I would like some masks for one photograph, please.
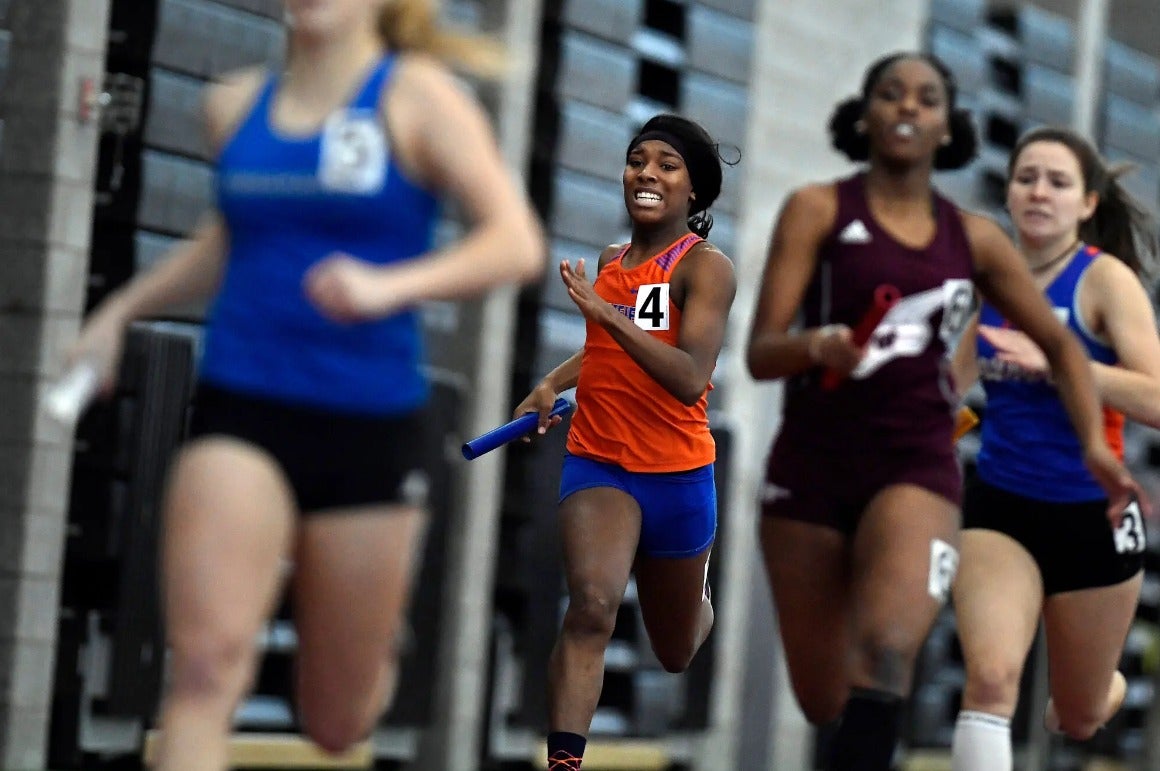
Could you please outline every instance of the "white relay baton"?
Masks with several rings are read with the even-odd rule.
[[[90,360],[82,360],[71,367],[56,384],[51,387],[44,397],[44,407],[49,416],[62,425],[73,425],[82,412],[91,404],[99,389],[100,381],[98,367]]]

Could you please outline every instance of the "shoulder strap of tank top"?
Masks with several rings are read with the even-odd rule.
[[[365,82],[353,101],[351,106],[356,108],[371,109],[378,108],[383,91],[393,71],[396,58],[394,54],[389,53],[382,57],[367,77]]]
[[[612,258],[609,259],[605,266],[608,266],[621,261],[624,256],[627,252],[631,245],[631,241],[620,246]]]
[[[690,233],[677,241],[656,257],[655,259],[659,267],[667,273],[672,270],[675,265],[691,248],[705,239],[694,233]]]
[[[280,74],[277,70],[271,69],[266,73],[263,83],[251,105],[247,117],[240,125],[244,125],[256,116],[260,116],[265,124],[269,111],[270,105],[280,80]]]
[[[1051,283],[1046,290],[1050,292],[1056,287],[1065,285],[1074,287],[1078,285],[1083,275],[1100,253],[1099,249],[1094,249],[1081,242],[1073,251],[1072,256],[1067,265]]]
[[[835,182],[835,192],[837,203],[834,223],[826,240],[835,239],[852,218],[862,219],[862,209],[865,209],[864,198],[863,172],[858,172]]]

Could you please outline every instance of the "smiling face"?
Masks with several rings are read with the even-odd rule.
[[[1022,243],[1032,246],[1046,246],[1058,243],[1069,243],[1077,239],[1080,223],[1091,216],[1098,202],[1097,193],[1088,191],[1079,160],[1069,147],[1057,141],[1033,141],[1022,149],[1012,165],[1012,171],[1007,190],[1007,205]]]
[[[651,139],[639,143],[628,155],[623,175],[624,201],[629,214],[635,224],[655,224],[687,220],[693,193],[691,179],[686,165],[681,155],[670,145],[662,140]]]
[[[913,165],[931,163],[940,146],[949,140],[949,108],[946,87],[938,71],[929,63],[919,58],[902,58],[887,67],[870,90],[863,116],[873,158],[895,165]]]

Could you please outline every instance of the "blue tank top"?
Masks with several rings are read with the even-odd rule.
[[[1050,502],[1082,502],[1102,499],[1107,496],[1084,465],[1081,445],[1055,388],[1042,379],[997,358],[995,348],[980,336],[977,342],[979,376],[986,394],[986,410],[982,426],[981,447],[977,457],[978,476],[986,483],[1027,497]],[[1101,251],[1082,244],[1061,274],[1047,288],[1045,293],[1058,318],[1080,339],[1093,361],[1112,365],[1118,360],[1113,349],[1099,340],[1085,327],[1078,304],[1078,289],[1083,276]],[[1122,414],[1104,409],[1109,444],[1122,455]],[[1011,326],[992,305],[984,303],[980,310],[979,324],[994,326]]]
[[[412,309],[384,319],[344,325],[323,318],[304,294],[303,279],[309,268],[336,251],[377,264],[396,263],[429,250],[438,209],[434,196],[407,178],[391,160],[388,135],[383,126],[378,100],[393,70],[394,59],[388,55],[373,67],[348,105],[331,115],[317,134],[286,137],[272,128],[269,115],[280,78],[271,75],[258,95],[250,113],[218,157],[216,201],[229,231],[229,252],[221,289],[208,313],[201,378],[215,385],[281,401],[350,412],[389,414],[410,411],[425,402],[429,388],[421,370],[423,355],[419,314]]]

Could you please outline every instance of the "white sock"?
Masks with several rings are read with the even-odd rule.
[[[954,730],[952,745],[952,771],[1013,771],[1013,762],[1009,719],[978,711],[960,711]]]

